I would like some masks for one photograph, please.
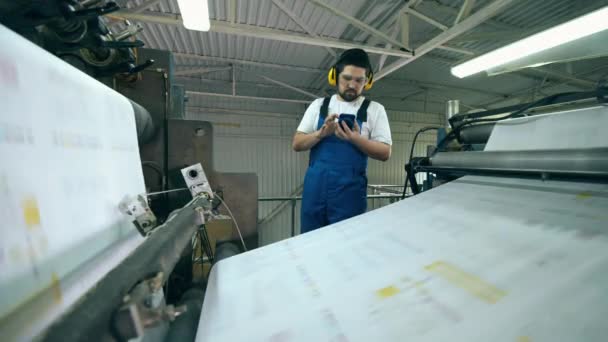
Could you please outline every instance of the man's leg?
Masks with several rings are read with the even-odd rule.
[[[326,180],[324,176],[325,172],[319,168],[309,167],[306,174],[303,188],[301,214],[301,233],[305,233],[322,227],[328,224],[326,212],[326,204],[327,202],[325,196],[326,192],[324,187]]]
[[[355,173],[351,174],[342,174],[341,177],[331,177],[334,181],[332,185],[329,185],[328,196],[327,215],[329,224],[335,223],[356,216],[365,212],[367,208],[367,179],[364,173]]]

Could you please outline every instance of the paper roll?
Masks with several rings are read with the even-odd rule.
[[[128,99],[1,25],[0,26],[0,88],[2,112],[0,122],[0,323],[22,304],[38,296],[51,296],[56,305],[63,305],[65,300],[63,279],[76,269],[85,267],[103,250],[137,234],[135,227],[118,211],[118,204],[125,195],[134,196],[145,193],[133,109]]]

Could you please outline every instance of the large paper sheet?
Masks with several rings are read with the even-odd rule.
[[[137,232],[129,221],[119,213],[118,204],[125,195],[131,196],[145,192],[132,107],[126,98],[0,25],[0,91],[1,97],[0,138],[0,326],[20,305],[45,292],[57,306],[64,304],[63,279],[76,269],[90,266],[96,255],[119,241],[132,238]],[[38,308],[38,313],[46,312],[50,308]],[[32,324],[32,316],[29,323],[22,325],[24,329]]]
[[[212,271],[197,334],[196,341],[282,341],[502,341],[507,342],[606,341],[608,306],[608,185],[502,178],[467,176],[414,197],[307,234],[286,240],[221,261]]]

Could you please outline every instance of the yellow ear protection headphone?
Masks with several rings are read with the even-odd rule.
[[[330,86],[336,86],[337,82],[337,68],[335,65],[330,68],[328,75],[328,82]],[[373,72],[370,71],[366,77],[367,77],[367,81],[364,87],[365,90],[368,90],[372,88],[373,84]]]
[[[348,50],[346,52],[342,54],[334,66],[331,67],[328,73],[328,82],[330,86],[336,86],[337,82],[338,73],[337,72],[337,66],[344,58]],[[373,84],[373,73],[371,70],[371,65],[369,65],[368,68],[370,70],[368,74],[366,75],[367,79],[367,81],[364,87],[365,90],[368,90],[372,88]]]

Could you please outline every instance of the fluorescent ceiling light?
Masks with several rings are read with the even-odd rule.
[[[608,6],[601,9],[533,35],[511,44],[493,51],[451,68],[451,73],[455,76],[461,78],[484,71],[557,46],[591,35],[604,30],[608,29]]]
[[[186,29],[200,31],[209,31],[210,27],[209,13],[208,8],[208,0],[177,0],[178,5],[181,15],[183,24]]]

